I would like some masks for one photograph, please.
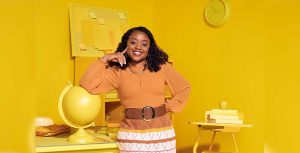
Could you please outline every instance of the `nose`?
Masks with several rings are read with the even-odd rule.
[[[137,49],[141,49],[141,43],[137,43],[135,47]]]

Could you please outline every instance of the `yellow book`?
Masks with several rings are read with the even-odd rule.
[[[220,123],[227,124],[243,124],[243,120],[233,120],[219,119],[206,119],[206,122],[209,123],[219,123],[222,124]]]
[[[244,115],[241,113],[239,113],[235,115],[227,115],[213,114],[206,114],[206,115],[205,117],[209,119],[226,119],[235,120],[233,119],[237,120],[239,119],[243,120],[244,119]]]
[[[223,113],[238,113],[238,110],[230,109],[212,109],[212,112]]]
[[[233,120],[238,120],[239,118],[239,116],[233,116],[219,115],[207,115],[206,118],[209,119],[218,119]]]
[[[210,115],[221,115],[234,116],[238,115],[238,112],[231,112],[217,111],[206,111],[205,114],[205,116]]]

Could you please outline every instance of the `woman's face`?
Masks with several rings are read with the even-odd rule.
[[[141,63],[146,64],[146,58],[148,54],[150,46],[150,41],[148,37],[144,32],[138,31],[134,31],[129,37],[128,41],[127,42],[127,50],[126,52],[129,57],[130,57],[132,64],[134,64]]]

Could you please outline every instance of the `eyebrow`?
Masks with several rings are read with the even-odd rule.
[[[133,38],[129,38],[132,39],[139,41],[137,40],[139,39]],[[147,40],[141,40],[143,41],[150,42]]]

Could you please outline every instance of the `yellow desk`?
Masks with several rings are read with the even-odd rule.
[[[213,145],[216,133],[217,132],[222,132],[231,133],[235,148],[235,152],[238,153],[238,149],[236,141],[234,134],[238,132],[239,132],[242,127],[252,127],[252,125],[250,124],[241,124],[243,125],[235,124],[219,124],[215,123],[197,122],[190,122],[188,123],[194,125],[198,126],[198,136],[197,140],[194,145],[193,149],[193,153],[197,153],[197,150],[198,144],[201,138],[202,131],[212,131],[213,133],[209,149],[208,151],[201,152],[204,153],[209,153],[209,152],[213,153],[211,150]]]
[[[71,144],[67,142],[67,139],[68,135],[58,135],[60,136],[52,137],[36,137],[36,145],[35,149],[37,153],[56,153],[60,152],[65,153],[118,153],[118,150],[116,142],[108,142],[96,141],[95,143],[85,144]],[[98,135],[99,137],[102,135]]]

